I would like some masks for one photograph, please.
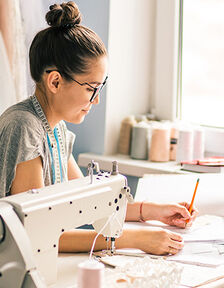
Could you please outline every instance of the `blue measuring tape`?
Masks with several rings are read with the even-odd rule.
[[[63,182],[63,181],[62,164],[60,151],[60,147],[58,137],[58,133],[56,128],[55,127],[53,131],[56,141],[57,145],[57,149],[59,158],[59,162],[60,172],[61,182]],[[47,137],[48,145],[50,150],[51,158],[52,175],[53,177],[53,184],[55,184],[55,167],[54,162],[53,151],[49,137],[48,133],[47,135]]]

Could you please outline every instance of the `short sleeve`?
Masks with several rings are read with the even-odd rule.
[[[42,160],[44,159],[44,143],[43,139],[44,135],[42,127],[39,123],[37,118],[30,113],[25,112],[21,112],[12,119],[11,118],[3,128],[1,126],[0,137],[0,154],[2,158],[0,162],[0,177],[1,181],[0,192],[0,198],[8,195],[14,178],[17,164],[22,162],[31,160],[41,156]]]

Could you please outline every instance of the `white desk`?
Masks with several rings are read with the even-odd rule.
[[[58,280],[56,284],[49,286],[49,288],[76,288],[77,286],[77,265],[88,258],[88,254],[77,253],[71,254],[66,253],[66,254],[61,253],[58,258]],[[202,288],[223,288],[224,286],[224,279],[219,279],[221,280],[216,281],[213,283],[207,285],[199,286]],[[110,273],[111,268],[106,268],[106,273]],[[194,269],[194,266],[190,265],[187,265],[193,269]],[[179,286],[179,288],[183,288],[184,287],[186,288],[186,286]]]
[[[141,187],[141,189],[137,191],[137,197],[139,201],[146,199],[148,195],[151,200],[156,201],[163,201],[167,202],[167,200],[172,201],[187,200],[191,199],[195,183],[195,179],[191,184],[187,178],[197,178],[197,175],[191,176],[187,175],[171,176],[160,176],[158,175],[146,180],[145,187]],[[223,192],[224,182],[222,175],[213,175],[215,176],[207,175],[200,175],[200,183],[196,200],[196,205],[200,207],[202,211],[209,213],[216,212],[219,216],[224,216],[224,196]],[[75,288],[77,279],[77,265],[88,258],[88,254],[60,254],[58,260],[58,280],[56,284],[49,287],[50,288]],[[199,286],[202,288],[213,288],[217,287],[224,288],[224,278],[217,281],[207,285]],[[192,271],[196,268],[192,265],[188,265]],[[106,273],[110,273],[110,268],[107,268]],[[142,188],[143,193],[138,194]],[[203,272],[203,267],[200,268]]]

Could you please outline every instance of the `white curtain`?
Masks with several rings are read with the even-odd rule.
[[[26,56],[25,37],[23,28],[22,23],[20,7],[19,2],[18,0],[9,0],[12,1],[12,8],[10,17],[10,21],[12,21],[13,30],[12,28],[12,30],[14,42],[14,46],[12,56],[12,71],[13,79],[15,84],[16,96],[16,101],[18,102],[28,97],[27,92],[26,69]]]
[[[28,95],[32,95],[34,92],[35,88],[35,84],[30,75],[29,64],[29,59],[28,54],[31,43],[36,33],[43,29],[47,27],[47,25],[45,19],[45,15],[47,10],[44,7],[44,2],[50,2],[47,0],[31,0],[27,1],[23,0],[20,0],[21,11],[24,30],[25,32],[26,57],[26,62],[25,60],[27,71],[27,79]],[[53,0],[52,3],[54,2]]]
[[[19,4],[19,0],[0,0],[0,26],[1,38],[0,55],[1,59],[0,64],[0,84],[1,82],[0,91],[0,110],[1,112],[6,108],[26,98],[27,98],[26,64],[25,66],[26,53],[24,33],[22,24],[21,13]],[[14,93],[11,92],[14,87]]]
[[[10,106],[16,102],[16,98],[15,87],[13,82],[11,70],[9,61],[2,35],[1,31],[0,33],[0,114],[1,114]]]

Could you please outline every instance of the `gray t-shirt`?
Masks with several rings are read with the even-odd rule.
[[[16,167],[19,163],[41,157],[43,165],[43,178],[46,186],[53,184],[53,179],[51,163],[51,155],[47,140],[47,133],[42,120],[39,116],[30,97],[22,102],[12,106],[3,113],[0,117],[0,198],[5,196],[10,195],[10,189],[15,176]],[[62,140],[63,150],[61,157],[63,181],[67,181],[67,168],[68,160],[72,152],[75,135],[71,132],[67,130],[65,123],[62,121],[57,124],[57,128],[60,134],[60,139]]]

